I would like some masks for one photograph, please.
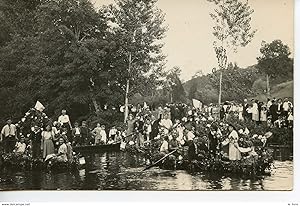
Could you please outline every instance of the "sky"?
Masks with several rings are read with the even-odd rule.
[[[211,73],[213,67],[217,67],[217,60],[214,53],[213,44],[214,38],[212,34],[212,30],[213,22],[209,14],[214,8],[214,4],[210,3],[206,0],[158,0],[157,7],[163,11],[166,15],[166,19],[165,24],[169,27],[164,40],[165,44],[162,52],[167,56],[166,71],[178,65],[182,71],[180,78],[184,81],[189,80],[197,71],[202,70],[204,74]],[[253,10],[251,25],[253,29],[258,29],[252,41],[245,47],[239,48],[237,53],[229,57],[229,62],[236,62],[240,67],[244,68],[257,63],[256,57],[260,55],[259,51],[262,41],[270,42],[276,39],[281,39],[286,45],[287,43],[293,54],[294,32],[293,28],[294,4],[293,0],[249,0],[249,4]],[[95,3],[95,7],[99,7],[113,2],[113,0],[90,0]]]

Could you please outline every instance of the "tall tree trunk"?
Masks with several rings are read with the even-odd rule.
[[[219,92],[218,103],[220,107],[221,104],[222,90],[222,71],[221,69],[220,74],[219,88]]]
[[[124,119],[124,123],[126,123],[129,113],[128,102],[128,97],[130,82],[129,77],[128,77],[126,85],[125,101],[125,106]],[[131,69],[132,57],[131,52],[129,53],[129,57],[128,61],[129,59],[128,68],[128,73],[130,74]]]
[[[269,76],[267,73],[266,77],[267,85],[267,97],[270,97],[270,89],[269,80]]]

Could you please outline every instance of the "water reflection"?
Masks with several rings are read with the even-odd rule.
[[[289,161],[285,162],[275,162],[276,169],[271,176],[252,179],[245,179],[234,177],[223,177],[219,175],[196,173],[190,174],[184,170],[172,171],[162,170],[158,168],[152,168],[146,171],[142,171],[144,167],[145,160],[142,156],[125,153],[105,153],[101,154],[95,154],[85,155],[87,164],[85,168],[75,172],[56,173],[54,172],[22,172],[2,171],[0,175],[1,179],[6,181],[0,181],[0,190],[24,190],[28,189],[35,190],[288,190],[292,189],[293,177],[293,163]]]

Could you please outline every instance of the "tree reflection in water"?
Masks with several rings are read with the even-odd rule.
[[[180,170],[174,171],[162,170],[158,168],[152,168],[146,171],[142,171],[145,165],[145,159],[140,155],[136,155],[127,153],[115,152],[110,153],[96,154],[85,154],[87,164],[85,168],[75,172],[58,173],[52,172],[24,172],[2,171],[0,175],[1,179],[8,179],[12,181],[4,181],[0,182],[0,189],[3,190],[288,190],[292,189],[293,173],[293,162],[289,161],[283,162],[275,162],[276,171],[271,176],[258,178],[246,179],[234,177],[225,177],[221,175],[196,173],[191,174],[186,171]]]

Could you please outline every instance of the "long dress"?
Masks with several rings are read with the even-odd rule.
[[[229,137],[229,160],[240,160],[241,158],[241,154],[239,150],[235,145],[236,143],[237,145],[238,139],[238,133],[234,130],[229,134],[228,139]]]
[[[49,131],[43,131],[42,134],[42,146],[43,154],[43,158],[45,158],[50,154],[54,154],[54,145],[52,139],[54,135],[53,135],[52,131],[48,132]]]
[[[229,155],[229,160],[239,160],[241,159],[241,155],[239,150],[236,144],[237,144],[238,140],[238,134],[234,129],[229,135],[227,139],[226,140],[222,142],[223,147],[224,146],[228,144],[229,146],[228,157]]]
[[[239,106],[238,109],[238,116],[240,121],[244,121],[243,112],[243,106]]]
[[[101,140],[101,132],[103,130],[99,127],[98,127],[94,128],[95,129],[91,132],[95,135],[95,144],[99,144]]]
[[[252,109],[252,120],[255,121],[259,121],[259,112],[257,103],[254,103]]]
[[[59,156],[58,157],[58,161],[65,162],[67,162],[68,161],[67,156],[67,145],[64,143],[59,147],[58,152]]]

